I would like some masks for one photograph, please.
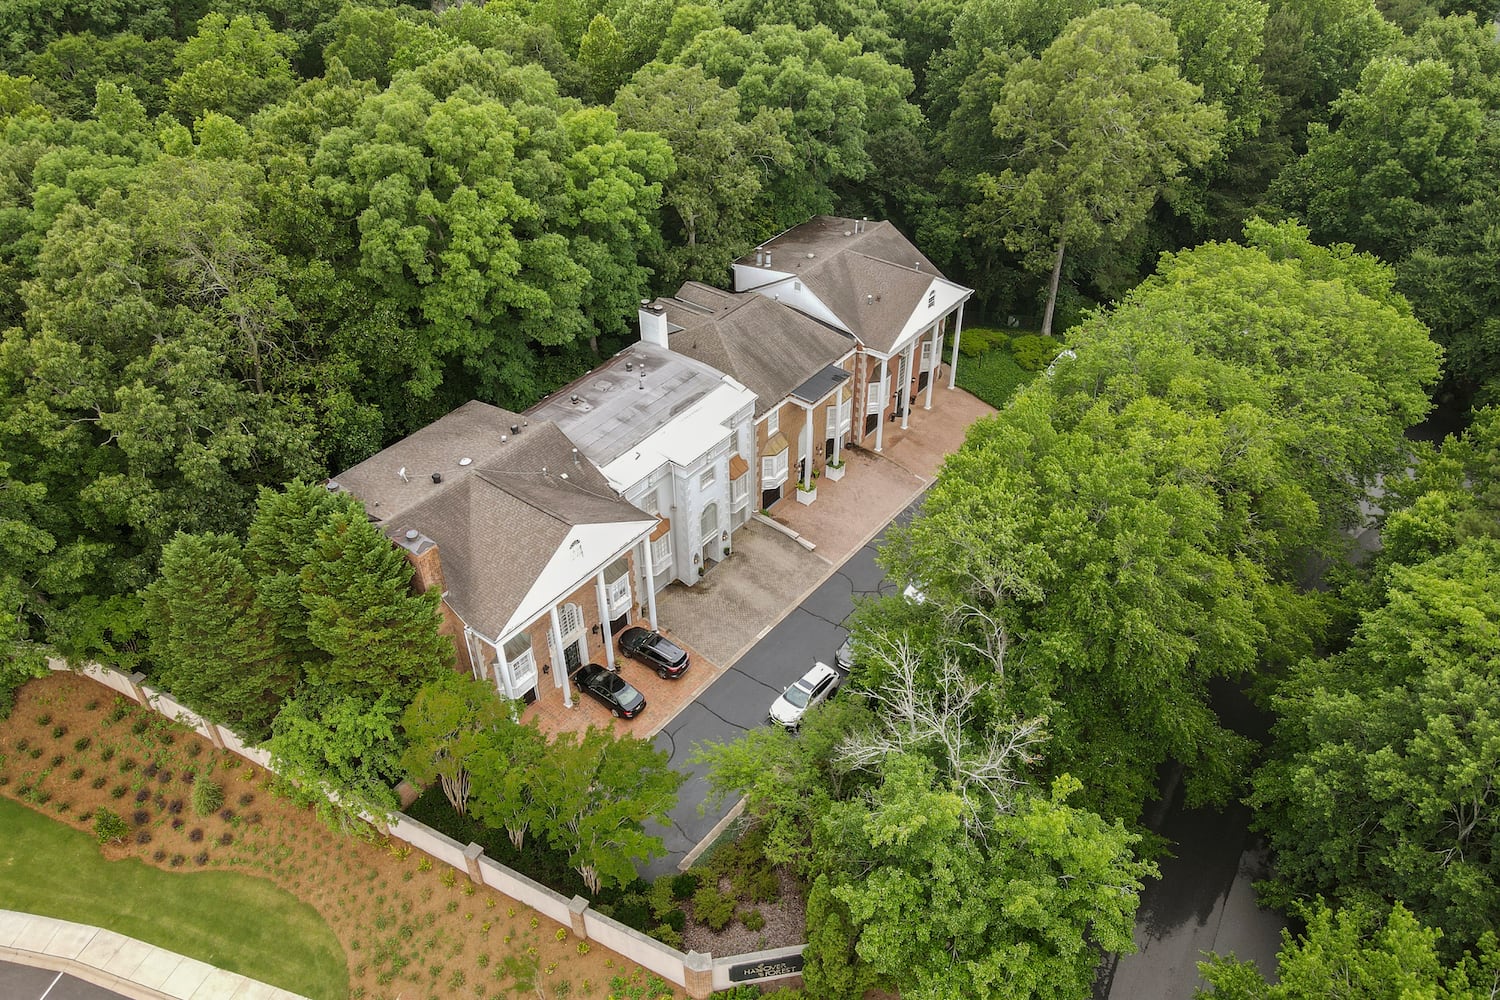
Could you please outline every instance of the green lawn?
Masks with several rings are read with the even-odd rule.
[[[1006,349],[992,348],[975,357],[960,357],[958,365],[957,385],[998,409],[1003,407],[1016,390],[1036,377],[1036,373],[1023,370]]]
[[[339,942],[314,908],[267,881],[230,872],[175,873],[156,869],[136,860],[106,861],[90,837],[4,797],[0,799],[0,898],[4,907],[103,927],[246,976],[314,998],[345,998],[348,994],[348,972]]]

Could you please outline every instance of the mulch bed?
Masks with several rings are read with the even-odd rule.
[[[604,997],[616,992],[637,997],[680,996],[680,991],[647,991],[651,977],[615,953],[574,939],[567,929],[492,889],[474,886],[447,865],[372,834],[366,840],[328,828],[310,810],[276,794],[274,775],[212,745],[204,738],[79,675],[58,674],[26,684],[9,719],[0,722],[0,792],[72,827],[92,832],[95,810],[110,809],[130,826],[124,842],[100,848],[110,858],[134,857],[167,870],[231,869],[268,879],[315,907],[342,943],[348,961],[351,998],[401,998]],[[223,789],[222,806],[210,816],[197,816],[191,800],[194,781],[216,781]]]

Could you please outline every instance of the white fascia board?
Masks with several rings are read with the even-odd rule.
[[[734,284],[734,291],[739,292],[757,289],[768,284],[792,277],[791,273],[773,269],[769,267],[736,263],[732,265]]]
[[[928,294],[923,295],[917,308],[908,319],[889,353],[883,355],[872,351],[876,356],[890,358],[903,353],[908,349],[912,341],[941,317],[972,296],[973,290],[942,278],[935,278],[929,286],[929,293],[936,292],[934,305],[927,306]]]
[[[669,463],[680,468],[691,467],[727,438],[733,435],[735,418],[748,405],[753,408],[755,396],[752,391],[728,376],[724,376],[720,384],[706,395],[681,412],[635,447],[601,469],[613,488],[622,493],[628,492],[663,465]]]
[[[776,281],[759,285],[754,289],[757,293],[772,299],[785,306],[789,306],[806,315],[853,336],[854,332],[827,306],[812,292],[800,276],[788,274]]]
[[[497,643],[507,639],[521,627],[528,626],[555,605],[597,576],[598,572],[620,557],[654,529],[658,519],[649,517],[644,520],[575,525],[553,555],[503,629]],[[574,541],[582,542],[583,555],[579,557],[570,554]]]

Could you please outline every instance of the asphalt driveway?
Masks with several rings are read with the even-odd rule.
[[[647,879],[677,870],[679,862],[702,840],[734,805],[733,797],[699,815],[699,808],[710,794],[703,766],[688,763],[695,742],[731,740],[754,726],[766,724],[768,709],[775,698],[817,659],[833,665],[835,652],[849,632],[845,624],[858,598],[892,593],[895,589],[875,563],[875,553],[885,533],[884,529],[849,558],[656,735],[655,746],[671,754],[671,767],[690,777],[680,792],[678,806],[671,812],[671,827],[648,826],[648,831],[662,836],[669,853],[641,869]],[[896,521],[909,520],[915,504],[898,514]]]
[[[0,997],[10,1000],[124,1000],[124,995],[111,991],[60,972],[0,961]]]

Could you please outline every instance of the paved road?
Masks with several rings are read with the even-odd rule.
[[[679,862],[735,804],[733,798],[699,815],[699,807],[709,793],[703,766],[687,762],[696,741],[725,741],[766,722],[768,709],[775,698],[816,660],[833,664],[835,651],[849,633],[844,623],[853,610],[855,598],[893,592],[873,558],[884,535],[883,531],[854,554],[819,587],[667,725],[655,738],[655,746],[671,754],[671,767],[690,776],[681,791],[668,828],[649,826],[648,831],[662,836],[669,853],[641,869],[645,879],[676,871]],[[896,521],[908,521],[916,507],[915,503],[897,516]]]
[[[122,995],[62,973],[0,961],[0,998],[7,1000],[95,1000],[124,1000]]]

